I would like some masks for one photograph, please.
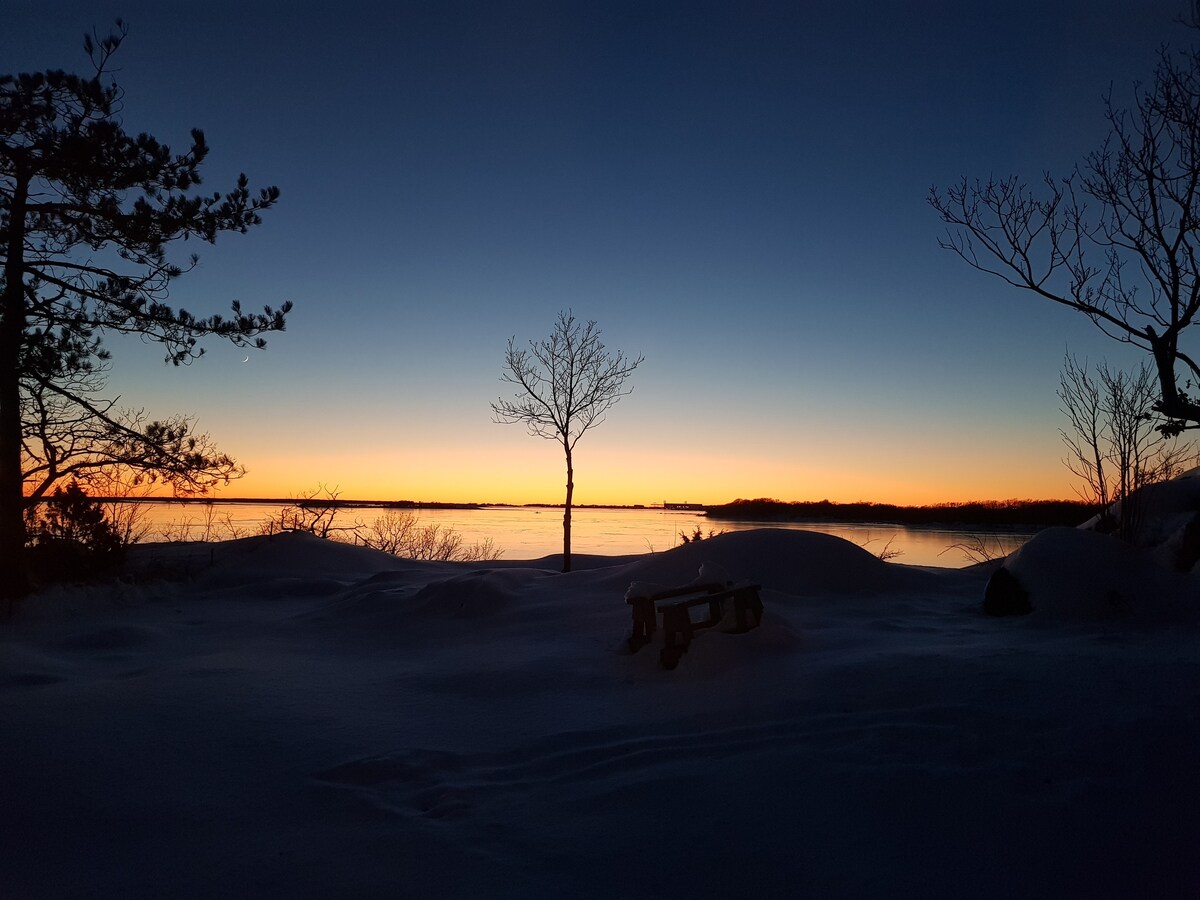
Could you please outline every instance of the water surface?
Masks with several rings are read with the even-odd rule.
[[[760,522],[707,519],[702,513],[659,509],[581,509],[573,511],[572,550],[581,554],[620,555],[655,552],[671,549],[699,529],[703,535],[768,527],[815,531],[837,535],[889,560],[904,564],[960,567],[977,561],[979,543],[988,556],[1004,556],[1024,543],[1033,533],[928,527],[908,527],[889,523]],[[413,510],[423,524],[434,523],[462,534],[466,545],[490,539],[506,560],[537,559],[562,551],[562,509],[549,507],[486,507],[478,509]],[[250,503],[173,503],[137,503],[147,530],[144,540],[220,540],[257,534],[268,519],[278,520],[282,506]],[[388,511],[377,506],[339,509],[334,525],[346,527],[369,523]],[[971,545],[974,559],[960,545]]]

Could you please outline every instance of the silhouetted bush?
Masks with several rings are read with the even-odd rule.
[[[339,500],[340,490],[322,484],[315,490],[301,493],[292,505],[285,507],[280,511],[278,519],[268,519],[260,526],[260,533],[267,535],[283,532],[303,532],[322,538],[335,538],[337,532],[354,532],[356,526],[335,526],[334,522],[341,505]]]
[[[47,502],[31,509],[28,515],[29,544],[27,550],[31,572],[38,583],[85,580],[112,570],[124,560],[126,547],[119,530],[107,517],[102,506],[91,499],[76,482],[65,488],[58,488]]]
[[[681,531],[679,535],[683,543],[697,542],[708,538],[712,538],[724,533],[723,531],[710,530],[706,536],[701,528],[697,526],[691,535]]]
[[[371,548],[390,553],[403,558],[432,561],[455,561],[470,562],[491,561],[499,558],[503,552],[495,548],[490,538],[464,546],[462,535],[453,529],[436,523],[420,524],[417,514],[404,510],[391,510],[368,526],[359,526],[355,532],[355,541]]]
[[[281,510],[278,516],[265,520],[260,527],[259,533],[265,535],[287,532],[304,532],[325,539],[362,545],[404,558],[431,561],[452,561],[473,562],[497,560],[502,554],[489,538],[467,545],[460,533],[437,523],[420,524],[416,513],[409,510],[392,509],[369,525],[357,520],[351,525],[334,525],[338,512],[347,504],[339,499],[339,490],[320,485],[317,490],[301,494],[294,504]]]

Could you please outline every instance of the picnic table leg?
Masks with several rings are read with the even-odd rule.
[[[664,647],[660,653],[660,661],[664,668],[671,669],[675,668],[681,656],[687,649],[694,634],[687,606],[666,607],[663,612]]]
[[[631,652],[635,652],[642,646],[652,641],[656,626],[656,612],[653,599],[649,597],[629,598],[632,612],[632,631],[628,641]]]
[[[747,588],[737,592],[734,597],[736,620],[735,634],[745,632],[761,624],[763,613],[763,606],[757,588]],[[748,622],[752,615],[753,623]]]
[[[709,624],[715,626],[721,621],[724,615],[724,608],[723,601],[718,599],[709,601]]]

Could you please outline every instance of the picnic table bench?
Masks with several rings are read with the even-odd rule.
[[[639,585],[632,585],[625,599],[631,608],[633,628],[628,643],[632,653],[654,640],[658,617],[662,616],[664,643],[659,659],[664,668],[673,669],[690,644],[696,630],[717,625],[725,617],[726,605],[732,601],[735,614],[735,625],[727,633],[742,633],[760,625],[763,613],[763,605],[759,597],[760,585],[747,582],[722,584],[713,582],[656,590],[638,590]],[[707,606],[707,617],[693,622],[691,609]]]

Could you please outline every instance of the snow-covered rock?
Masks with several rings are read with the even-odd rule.
[[[1200,467],[1168,481],[1149,485],[1137,491],[1127,501],[1113,504],[1110,515],[1119,519],[1125,506],[1135,521],[1129,541],[1136,546],[1152,551],[1159,564],[1178,571],[1193,571],[1200,560]],[[1102,518],[1098,516],[1080,526],[1085,530],[1102,531]]]
[[[1111,536],[1081,529],[1053,528],[1041,532],[1007,558],[1001,571],[1007,571],[1027,593],[1031,611],[1069,619],[1129,619],[1145,621],[1170,620],[1186,614],[1197,585],[1194,577],[1174,572],[1160,564],[1153,554]]]

